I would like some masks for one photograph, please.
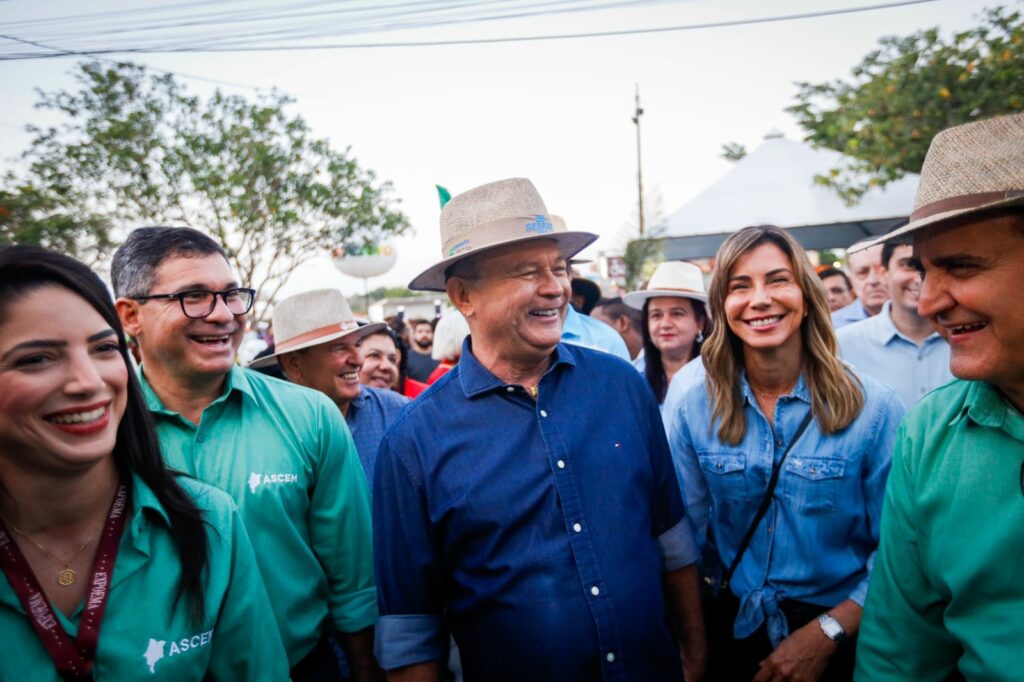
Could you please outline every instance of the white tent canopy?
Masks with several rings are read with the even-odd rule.
[[[881,189],[873,188],[855,206],[849,206],[831,189],[815,182],[814,178],[842,165],[844,155],[830,150],[813,148],[809,144],[785,139],[780,131],[772,130],[759,147],[740,160],[724,175],[667,218],[664,256],[669,259],[711,257],[729,234],[749,225],[772,224],[788,229],[808,249],[845,247],[868,236],[883,234],[904,223],[911,211],[919,177],[912,174]]]

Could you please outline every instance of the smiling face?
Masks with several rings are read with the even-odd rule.
[[[128,368],[120,352],[116,333],[86,301],[67,289],[51,285],[34,290],[7,304],[0,320],[0,459],[23,469],[31,467],[49,471],[77,471],[111,455],[115,444],[118,426],[125,411],[127,399]]]
[[[882,278],[881,245],[877,245],[848,255],[847,264],[854,290],[866,310],[872,315],[877,314],[890,296]]]
[[[551,354],[561,337],[566,308],[571,293],[568,266],[557,245],[551,240],[535,240],[497,248],[480,257],[477,266],[477,276],[470,279],[454,277],[449,280],[449,296],[466,318],[472,331],[473,351],[477,358],[497,358],[506,363],[529,365],[541,362]]]
[[[950,344],[952,373],[959,378],[986,381],[1002,388],[1009,394],[1024,394],[1024,309],[1020,302],[1021,283],[1024,278],[1024,233],[1013,217],[1004,215],[977,219],[952,228],[929,231],[915,238],[914,251],[924,273],[918,305],[919,314],[930,319]]]
[[[289,379],[295,383],[325,393],[344,413],[353,399],[358,397],[361,385],[359,375],[362,364],[360,352],[351,337],[344,337],[286,354],[279,359]]]
[[[671,296],[650,298],[647,304],[647,326],[652,343],[664,356],[678,360],[690,358],[697,334],[704,327],[704,319],[696,313],[692,300],[687,298]]]
[[[920,274],[913,258],[913,248],[909,245],[895,247],[883,273],[883,279],[893,304],[916,316],[921,284]]]
[[[118,309],[125,331],[138,339],[144,366],[147,370],[162,372],[183,385],[227,374],[234,364],[235,355],[244,333],[246,315],[232,315],[221,297],[217,297],[215,309],[206,318],[194,319],[185,316],[177,300],[159,299],[142,302],[119,298]],[[153,289],[146,294],[176,293],[193,289],[220,291],[239,286],[226,260],[218,254],[197,257],[170,257],[157,268]]]
[[[384,389],[392,389],[396,384],[398,379],[400,358],[394,342],[387,334],[379,333],[365,337],[360,343],[359,348],[363,361],[359,375],[359,379],[362,384]]]
[[[775,244],[765,243],[746,252],[738,258],[728,276],[724,310],[727,326],[743,342],[744,350],[765,350],[794,346],[799,347],[802,343],[800,330],[806,311],[803,292],[798,284],[790,258]]]

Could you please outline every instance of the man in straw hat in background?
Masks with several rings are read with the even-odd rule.
[[[378,659],[392,680],[437,680],[449,627],[458,645],[466,680],[630,680],[659,681],[701,677],[705,654],[696,575],[696,552],[655,401],[633,367],[606,353],[559,342],[570,290],[567,260],[597,237],[556,226],[533,185],[526,179],[510,179],[478,187],[452,199],[441,212],[442,260],[413,280],[410,289],[446,291],[471,328],[459,363],[401,414],[382,441],[375,476],[374,511],[375,560],[379,589]],[[681,637],[683,661],[674,638],[672,624]]]
[[[134,230],[113,256],[112,274],[117,310],[126,331],[138,340],[142,359],[140,380],[168,466],[225,490],[236,502],[251,539],[289,660],[292,680],[325,680],[339,677],[327,630],[335,628],[357,671],[372,669],[357,662],[372,661],[372,628],[377,616],[371,552],[370,510],[366,481],[349,433],[336,407],[322,394],[237,367],[235,358],[255,292],[239,285],[220,245],[198,230],[181,227],[151,227]]]
[[[924,276],[917,307],[950,343],[952,373],[959,379],[929,394],[906,416],[897,440],[882,516],[881,540],[861,626],[857,660],[858,680],[1020,680],[1024,663],[1024,433],[1024,311],[1020,297],[1024,260],[1024,114],[979,121],[949,129],[936,136],[927,154],[910,223],[884,239],[909,236]]]
[[[274,354],[253,361],[249,366],[255,369],[279,362],[286,377],[294,383],[322,392],[333,401],[345,418],[368,481],[372,485],[374,463],[381,437],[409,399],[393,391],[360,384],[359,373],[363,363],[359,345],[364,337],[382,332],[388,326],[382,322],[359,326],[342,292],[335,289],[318,289],[297,294],[280,301],[274,308],[273,323],[278,339]]]

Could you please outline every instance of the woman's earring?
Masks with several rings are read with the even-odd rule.
[[[702,331],[698,331],[698,332],[695,338],[696,343],[702,343],[704,340],[704,335]]]

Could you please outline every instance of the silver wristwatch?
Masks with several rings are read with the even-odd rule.
[[[838,645],[841,645],[846,640],[848,636],[842,625],[833,617],[826,612],[816,618],[825,636]]]

